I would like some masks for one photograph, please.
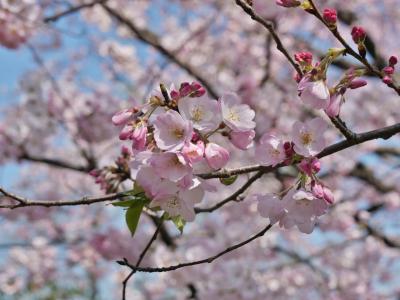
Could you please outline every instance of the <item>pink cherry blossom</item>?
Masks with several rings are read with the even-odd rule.
[[[182,153],[187,160],[191,163],[196,163],[202,160],[204,157],[205,146],[203,141],[199,141],[195,144],[190,142],[186,144],[185,145],[182,150]]]
[[[256,148],[256,158],[257,162],[263,165],[268,166],[274,166],[284,161],[286,157],[284,146],[284,144],[281,140],[274,136],[269,134],[264,134],[260,140],[260,144]]]
[[[190,173],[192,169],[188,164],[182,154],[169,152],[163,152],[165,153],[155,154],[150,160],[150,164],[154,167],[155,173],[162,178],[168,179],[175,182],[181,179]]]
[[[133,143],[132,144],[132,148],[136,150],[143,151],[146,147],[147,135],[148,129],[147,124],[143,122],[139,122],[136,126],[130,137]]]
[[[292,131],[292,139],[294,143],[294,149],[297,153],[306,157],[314,156],[324,149],[325,145],[325,141],[323,135],[327,127],[326,122],[321,118],[318,117],[304,123],[297,121],[293,124]]]
[[[192,122],[194,128],[200,131],[205,132],[209,132],[217,129],[221,122],[222,118],[219,106],[217,101],[209,99],[205,96],[198,98],[184,98],[178,101],[178,105],[179,111],[184,119]]]
[[[247,131],[251,130],[255,127],[255,123],[253,120],[255,116],[255,112],[246,104],[242,104],[238,96],[234,93],[226,93],[220,98],[220,102],[223,119],[224,123],[230,128],[234,131]]]
[[[225,166],[229,160],[230,156],[229,152],[224,148],[214,143],[209,143],[206,145],[205,152],[205,156],[208,164],[211,168],[215,169],[219,169]]]
[[[204,191],[201,187],[197,187],[190,190],[181,190],[173,183],[169,181],[163,181],[159,186],[158,191],[150,203],[150,208],[159,207],[168,213],[172,217],[176,216],[180,216],[186,221],[190,222],[195,219],[194,206],[197,203],[201,201],[204,195]]]
[[[252,146],[254,137],[255,137],[255,131],[253,130],[248,130],[250,131],[245,131],[241,132],[235,131],[230,132],[229,137],[232,144],[238,148],[242,150],[246,150]]]
[[[163,150],[172,151],[176,151],[181,149],[187,141],[190,141],[192,134],[192,126],[191,122],[183,119],[181,115],[177,111],[170,110],[165,113],[159,115],[154,122],[154,137],[158,147]]]
[[[283,201],[276,195],[272,194],[268,194],[266,195],[256,195],[255,197],[258,201],[258,205],[257,209],[261,216],[269,219],[271,224],[275,224],[277,222],[284,216],[285,212],[283,204]]]
[[[307,105],[313,108],[318,109],[325,109],[328,105],[329,100],[330,96],[329,88],[324,80],[311,81],[309,76],[304,76],[298,85],[298,90],[302,101]]]
[[[301,189],[300,190],[292,189],[285,196],[282,200],[286,213],[280,220],[279,225],[287,229],[292,227],[297,226],[300,231],[304,233],[310,233],[313,231],[317,217],[322,215],[326,212],[327,206],[326,202],[320,199],[316,198],[313,194]]]

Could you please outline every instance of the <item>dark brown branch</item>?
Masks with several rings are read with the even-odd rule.
[[[104,3],[108,1],[109,0],[96,0],[91,2],[82,4],[80,5],[74,6],[66,10],[56,14],[52,16],[45,17],[43,20],[44,23],[51,23],[55,22],[64,17],[69,15],[74,14],[82,10],[83,9],[90,8],[98,4]]]
[[[235,0],[236,4],[242,8],[244,12],[248,14],[252,19],[260,24],[269,31],[277,46],[277,49],[283,54],[299,75],[302,75],[302,72],[300,68],[295,62],[290,55],[284,46],[280,38],[275,30],[273,22],[266,20],[254,12],[254,11],[251,6],[250,6],[246,3],[245,3],[241,0]]]
[[[269,224],[261,231],[250,238],[237,244],[231,246],[227,248],[223,251],[215,255],[205,259],[174,265],[168,267],[154,268],[144,268],[136,267],[132,265],[125,261],[119,263],[126,266],[138,272],[145,272],[149,273],[162,272],[167,272],[175,270],[182,268],[201,264],[210,263],[222,256],[228,253],[244,246],[248,244],[254,240],[261,237],[265,235],[265,233],[273,226]]]
[[[80,199],[76,200],[54,200],[56,201],[48,200],[32,200],[18,196],[14,194],[7,191],[0,186],[0,194],[2,194],[9,199],[17,201],[19,203],[15,204],[0,205],[0,208],[4,208],[13,209],[21,207],[34,206],[52,207],[55,206],[68,206],[83,205],[87,205],[95,203],[108,201],[122,199],[120,198],[126,197],[126,193],[118,193],[110,194],[102,196],[94,197],[84,197]]]
[[[214,98],[219,98],[217,91],[213,87],[211,83],[202,75],[197,72],[191,65],[183,61],[178,57],[171,51],[165,48],[161,43],[158,36],[154,33],[148,30],[137,27],[135,23],[120,14],[114,9],[102,3],[102,7],[112,16],[120,23],[126,26],[138,39],[147,44],[151,46],[158,51],[164,56],[171,61],[183,69],[200,82],[208,91]]]
[[[31,155],[27,153],[23,153],[19,158],[19,159],[33,162],[42,163],[52,166],[67,169],[76,171],[80,172],[84,172],[86,173],[92,170],[92,168],[90,165],[89,167],[85,166],[76,165],[63,161],[55,159]]]
[[[141,253],[138,260],[135,265],[135,267],[128,275],[124,280],[123,283],[122,300],[126,300],[126,290],[127,284],[132,276],[137,272],[137,269],[140,265],[146,254],[150,248],[153,243],[156,239],[159,232],[162,227],[163,223],[164,222],[160,221],[153,235]],[[128,259],[124,258],[123,263],[128,263]],[[122,261],[117,263],[122,264]]]

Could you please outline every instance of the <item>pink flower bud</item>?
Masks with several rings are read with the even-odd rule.
[[[308,52],[299,52],[294,55],[296,61],[300,63],[304,63],[311,66],[313,57],[312,53]]]
[[[119,126],[119,125],[123,125],[128,122],[131,117],[133,116],[133,112],[132,109],[125,109],[123,110],[118,112],[112,117],[112,121],[114,125]]]
[[[280,6],[287,7],[296,7],[300,5],[301,3],[300,1],[296,0],[276,0],[276,4]]]
[[[394,67],[390,66],[388,66],[384,68],[383,71],[386,75],[393,75],[395,70],[394,71]]]
[[[350,89],[356,89],[364,86],[367,85],[367,81],[366,81],[362,79],[357,79],[359,80],[352,80],[349,86]]]
[[[393,66],[397,64],[398,60],[399,59],[395,56],[391,56],[389,59],[389,62],[390,66]]]
[[[387,76],[386,75],[383,79],[383,82],[386,84],[392,84],[393,83],[393,79],[391,77]]]
[[[121,148],[121,154],[124,156],[130,156],[132,155],[131,151],[127,146],[123,145]]]
[[[170,95],[173,100],[178,100],[180,97],[180,93],[178,91],[174,90],[173,89],[170,93]]]
[[[338,116],[340,112],[340,108],[342,104],[342,95],[338,93],[335,93],[330,97],[330,101],[327,108],[325,110],[326,114],[330,117],[334,117]]]
[[[323,199],[329,204],[333,204],[334,202],[334,197],[332,192],[329,188],[325,187],[323,187]]]
[[[337,13],[335,9],[329,8],[325,8],[323,12],[323,18],[325,22],[329,25],[336,25],[337,19]]]
[[[219,169],[225,166],[229,160],[230,156],[229,152],[224,148],[214,143],[208,143],[206,146],[205,150],[205,154],[208,165],[213,169]]]
[[[199,83],[195,82],[194,81],[191,85],[192,90],[191,97],[199,97],[203,96],[206,92],[206,91]]]
[[[89,174],[89,175],[93,177],[97,177],[100,176],[101,172],[102,171],[98,169],[94,169],[90,171]]]
[[[323,186],[319,183],[316,183],[314,180],[311,185],[312,185],[312,192],[314,196],[320,199],[322,199],[324,196],[324,190]]]
[[[352,29],[351,34],[354,42],[358,44],[364,42],[364,41],[366,37],[366,30],[365,32],[364,28],[358,26],[354,26]]]
[[[318,158],[314,157],[310,160],[311,159],[303,159],[301,162],[298,166],[300,170],[309,176],[311,176],[314,174],[312,173],[317,173],[319,172],[321,168],[321,164]]]
[[[192,89],[189,83],[187,82],[183,82],[185,83],[181,83],[181,85],[179,91],[181,97],[185,97],[189,95],[191,93]]]

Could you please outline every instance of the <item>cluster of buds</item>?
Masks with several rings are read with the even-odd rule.
[[[387,84],[392,84],[393,82],[393,75],[395,71],[395,65],[397,64],[398,60],[396,56],[391,56],[389,59],[389,65],[387,66],[382,70],[384,75],[383,80],[384,83]]]
[[[364,42],[365,42],[366,36],[366,32],[364,28],[359,26],[354,26],[352,29],[351,34],[353,41],[357,44],[359,53],[361,56],[365,58],[366,54],[366,50]]]
[[[343,77],[337,85],[330,90],[330,95],[331,93],[330,100],[328,106],[325,110],[326,114],[331,117],[335,117],[339,115],[341,107],[345,100],[344,95],[348,89],[357,89],[367,85],[367,82],[363,79],[358,78],[366,73],[364,69],[356,69],[358,70],[352,68],[345,73]]]
[[[130,178],[130,168],[129,163],[131,159],[132,155],[131,150],[124,145],[121,149],[121,154],[116,160],[114,166],[108,166],[101,169],[94,169],[88,173],[95,178],[95,183],[100,185],[100,188],[107,193],[113,193],[117,191],[121,183]]]

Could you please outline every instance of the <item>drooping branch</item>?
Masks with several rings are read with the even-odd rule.
[[[297,65],[284,46],[279,36],[275,30],[273,22],[266,20],[260,16],[253,10],[251,6],[241,0],[235,0],[236,4],[242,8],[244,12],[248,14],[251,18],[260,24],[264,27],[269,31],[277,46],[277,49],[283,54],[299,75],[302,75],[302,72],[299,66]]]
[[[144,268],[136,267],[130,264],[126,261],[118,262],[122,265],[124,265],[138,272],[156,273],[157,272],[167,272],[175,270],[186,267],[198,265],[207,263],[211,263],[215,260],[224,255],[230,252],[242,247],[263,236],[264,236],[267,231],[269,231],[272,227],[271,223],[262,230],[253,236],[237,244],[231,246],[222,251],[215,255],[204,259],[170,266],[166,267],[154,268]]]
[[[204,76],[199,73],[196,69],[186,62],[182,60],[171,51],[163,46],[160,41],[159,37],[154,33],[148,30],[139,28],[134,22],[120,14],[119,12],[103,3],[102,7],[121,24],[125,25],[139,40],[151,46],[155,49],[165,57],[183,69],[187,72],[202,84],[214,98],[218,98],[219,96],[217,92],[209,81]]]

